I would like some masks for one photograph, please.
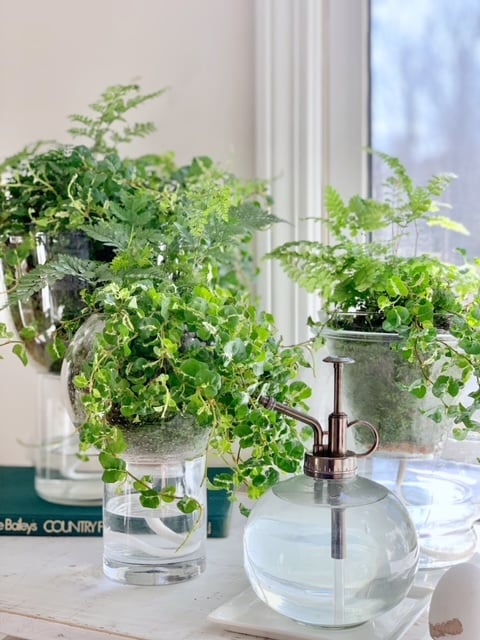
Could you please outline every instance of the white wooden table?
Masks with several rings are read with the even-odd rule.
[[[131,640],[247,640],[254,637],[223,630],[207,620],[207,614],[249,586],[242,567],[242,533],[244,521],[235,505],[231,532],[228,538],[208,540],[207,570],[201,576],[181,584],[158,587],[142,587],[119,585],[103,576],[101,565],[102,542],[100,538],[48,538],[6,537],[0,538],[0,639],[3,634],[29,640]],[[404,637],[405,640],[426,640],[428,635],[425,615]]]
[[[206,620],[208,613],[247,587],[247,581],[242,568],[242,518],[234,505],[234,525],[228,538],[207,540],[207,569],[201,576],[177,585],[150,587],[125,586],[111,581],[103,576],[101,565],[102,538],[48,538],[6,537],[0,538],[0,632],[31,640],[51,640],[58,637],[64,640],[203,640],[232,639],[235,635],[223,631]]]

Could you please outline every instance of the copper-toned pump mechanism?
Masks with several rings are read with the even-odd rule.
[[[305,455],[304,472],[307,476],[318,479],[342,479],[353,477],[357,471],[357,458],[367,456],[374,452],[378,445],[378,433],[374,426],[368,422],[360,420],[349,422],[347,414],[342,411],[341,404],[342,370],[344,364],[350,364],[354,362],[351,358],[345,357],[330,356],[325,358],[324,362],[332,363],[334,368],[334,391],[333,412],[329,415],[327,433],[322,427],[318,420],[300,411],[291,408],[271,398],[263,397],[259,398],[260,403],[267,408],[287,415],[313,428],[314,438],[312,452]],[[358,426],[366,426],[372,431],[374,440],[373,444],[366,452],[356,453],[347,449],[347,428]]]

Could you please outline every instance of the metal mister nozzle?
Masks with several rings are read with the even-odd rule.
[[[348,422],[348,416],[341,409],[342,370],[344,365],[354,363],[350,357],[327,356],[323,361],[334,365],[334,387],[333,410],[328,419],[328,433],[323,429],[319,421],[311,416],[281,403],[270,397],[261,396],[258,401],[268,409],[277,411],[312,427],[314,432],[314,441],[312,452],[305,454],[304,469],[305,474],[311,477],[319,479],[340,479],[352,477],[356,474],[357,466],[356,458],[368,455],[376,448],[378,441],[378,435],[374,427],[367,422],[359,421]],[[347,450],[346,439],[347,430],[350,426],[363,424],[369,427],[374,432],[375,440],[374,445],[367,451],[358,455],[351,451]]]
[[[323,449],[323,441],[326,435],[319,421],[315,418],[305,413],[290,407],[275,400],[274,398],[265,396],[260,396],[259,401],[265,408],[279,412],[313,428],[314,439],[313,452],[319,454]]]
[[[345,456],[347,452],[346,443],[346,435],[348,426],[348,416],[342,411],[341,407],[342,395],[341,391],[342,387],[342,373],[344,364],[353,364],[354,360],[350,358],[346,357],[329,356],[324,359],[324,362],[333,363],[334,373],[334,387],[333,412],[329,415],[328,436],[328,453],[333,457],[340,457]]]

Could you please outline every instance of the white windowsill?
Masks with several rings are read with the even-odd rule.
[[[226,631],[206,620],[209,613],[245,589],[248,585],[242,562],[242,532],[245,521],[235,505],[230,535],[223,539],[209,539],[207,543],[207,571],[199,577],[180,584],[161,587],[139,587],[117,584],[103,576],[101,565],[102,542],[100,538],[52,538],[2,537],[0,550],[0,634],[9,634],[8,640],[50,640],[57,637],[67,640],[239,640],[256,637]],[[428,639],[427,613],[424,613],[402,640],[424,640]]]

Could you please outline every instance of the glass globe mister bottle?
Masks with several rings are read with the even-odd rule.
[[[324,360],[334,365],[334,410],[329,416],[327,433],[316,419],[268,398],[261,398],[260,402],[267,408],[283,413],[313,427],[314,441],[312,452],[305,455],[304,474],[278,483],[255,504],[249,517],[244,536],[244,563],[248,578],[257,596],[274,610],[301,623],[329,627],[347,627],[362,624],[391,609],[405,597],[413,582],[418,564],[419,551],[416,531],[407,510],[393,493],[382,485],[357,475],[357,457],[371,454],[378,444],[378,436],[372,424],[357,420],[350,422],[341,409],[341,375],[343,365],[353,363],[349,358],[329,357]],[[346,429],[364,424],[374,432],[375,442],[369,451],[358,455],[346,448]]]

